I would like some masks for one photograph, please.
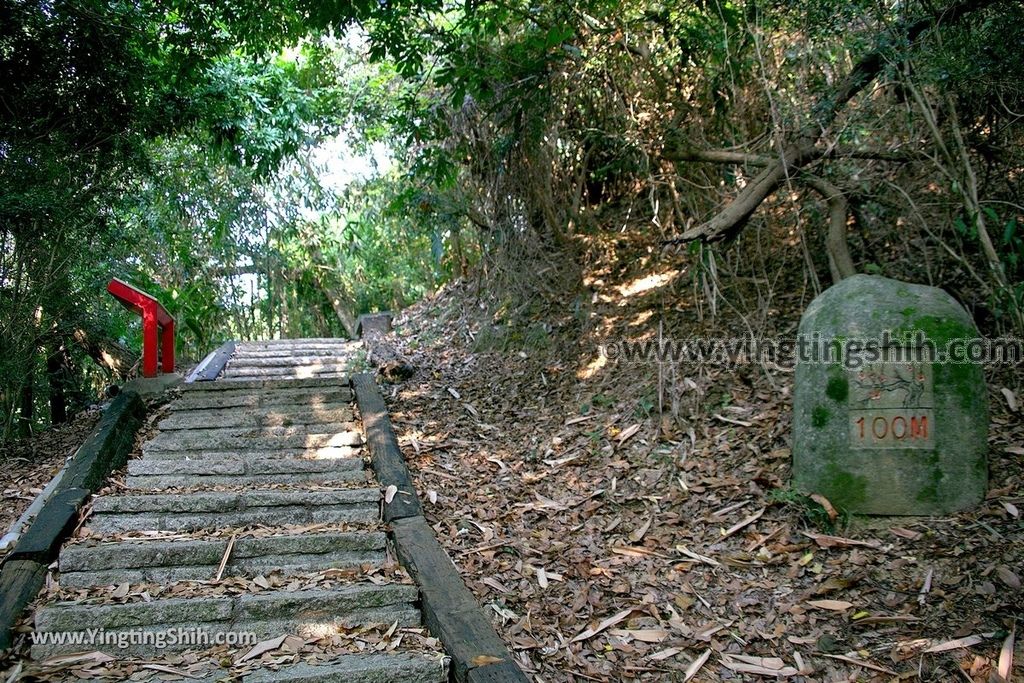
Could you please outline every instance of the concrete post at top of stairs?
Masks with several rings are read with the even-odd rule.
[[[385,311],[372,314],[366,314],[359,316],[357,323],[357,333],[360,338],[364,338],[368,333],[373,332],[385,334],[392,330],[393,313]]]

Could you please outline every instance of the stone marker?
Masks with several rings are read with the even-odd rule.
[[[803,315],[799,328],[794,398],[793,475],[795,487],[804,492],[822,494],[837,507],[855,513],[885,515],[920,515],[943,514],[971,507],[984,499],[987,482],[987,388],[980,364],[946,362],[947,343],[954,339],[974,339],[980,337],[970,315],[944,290],[875,276],[857,275],[841,281],[814,299]],[[860,353],[830,363],[821,351],[825,345],[854,351],[859,344],[877,342],[877,348],[863,347]]]

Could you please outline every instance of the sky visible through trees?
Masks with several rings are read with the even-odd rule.
[[[6,0],[0,9],[0,432],[5,439],[45,427],[61,402],[80,408],[132,371],[139,344],[138,325],[103,294],[104,282],[117,275],[155,293],[179,320],[181,354],[198,359],[224,338],[349,335],[360,312],[405,307],[454,279],[467,278],[490,291],[489,310],[528,318],[546,305],[576,311],[587,298],[584,265],[616,248],[617,235],[644,235],[681,263],[714,312],[721,278],[774,277],[784,270],[817,291],[851,272],[874,272],[946,286],[989,332],[1021,330],[1024,272],[1021,204],[1024,8],[1007,0],[950,0],[946,3],[800,0],[796,2],[479,2],[129,2]],[[370,158],[390,160],[366,172]]]

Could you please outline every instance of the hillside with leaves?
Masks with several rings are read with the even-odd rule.
[[[705,336],[759,338],[791,336],[807,303],[831,284],[857,271],[942,287],[968,310],[985,336],[1024,335],[1024,7],[1014,0],[875,1],[633,0],[428,2],[161,2],[2,0],[0,11],[0,439],[17,470],[7,489],[19,501],[41,482],[24,469],[49,469],[61,455],[37,453],[32,436],[83,415],[113,386],[139,374],[140,322],[104,293],[110,277],[119,277],[155,294],[178,321],[178,351],[188,366],[227,339],[354,335],[360,313],[407,309],[396,344],[418,370],[392,397],[406,449],[425,488],[439,493],[435,526],[480,599],[491,604],[506,640],[540,681],[680,678],[703,651],[782,658],[788,668],[814,644],[820,680],[890,674],[839,659],[840,655],[877,663],[892,644],[991,633],[973,661],[962,650],[919,667],[919,680],[994,680],[1005,632],[1019,616],[1021,367],[991,369],[993,495],[977,513],[938,523],[867,531],[852,544],[809,534],[851,534],[787,488],[791,383],[771,368],[604,368],[596,350],[610,340]],[[920,642],[880,665],[909,675]],[[743,661],[724,658],[710,677],[741,679]],[[766,612],[768,596],[785,597],[783,612]],[[806,605],[807,600],[849,602],[847,609]]]

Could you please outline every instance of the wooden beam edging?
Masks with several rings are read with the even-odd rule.
[[[394,486],[399,490],[390,504],[384,502],[383,517],[390,526],[390,535],[403,566],[407,569],[419,588],[424,623],[441,642],[452,661],[451,674],[455,683],[527,683],[528,679],[517,665],[486,614],[466,587],[456,567],[436,538],[425,518],[409,471],[398,445],[383,398],[373,377],[366,373],[353,376],[352,382],[364,427],[373,470],[382,488]]]
[[[198,381],[214,381],[220,375],[227,363],[235,352],[236,345],[236,341],[228,341],[206,356],[189,375],[184,382],[188,384]]]
[[[395,486],[398,490],[390,503],[384,503],[383,519],[388,523],[398,519],[422,515],[419,499],[390,421],[385,403],[373,376],[364,372],[352,377],[351,383],[355,392],[373,469],[380,485],[385,488]]]
[[[123,465],[134,444],[135,435],[143,420],[145,405],[137,392],[124,390],[109,405],[97,426],[71,459],[59,483],[0,567],[0,650],[7,650],[12,644],[12,630],[24,609],[35,597],[45,581],[48,566],[57,557],[62,543],[74,529],[81,509],[92,493],[103,485],[111,471]]]

